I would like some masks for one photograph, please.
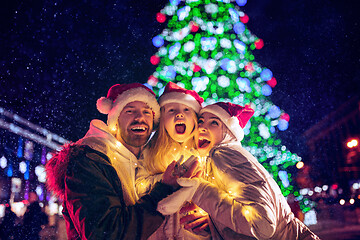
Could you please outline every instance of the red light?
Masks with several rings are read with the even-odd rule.
[[[165,15],[161,13],[157,13],[156,16],[156,20],[160,23],[164,23],[166,20],[166,16]]]
[[[158,82],[158,80],[155,76],[151,75],[148,79],[147,83],[152,86],[156,86]]]
[[[272,77],[268,82],[267,80],[267,84],[271,87],[273,88],[277,85],[277,81],[275,77]]]
[[[282,119],[288,122],[289,122],[290,118],[290,117],[287,113],[283,113],[282,115],[281,113],[280,119]]]
[[[251,62],[247,63],[245,66],[245,70],[251,72],[255,71],[254,70],[254,68]]]
[[[154,65],[155,65],[159,64],[160,60],[160,57],[159,57],[155,55],[153,55],[152,57],[151,55],[150,62]]]
[[[338,184],[334,184],[330,187],[335,190],[338,189]]]
[[[263,48],[264,44],[263,40],[262,39],[258,39],[253,43],[255,44],[255,48],[258,49],[259,49]]]
[[[193,72],[197,72],[201,70],[201,67],[196,64],[193,64]]]
[[[245,15],[240,17],[240,20],[242,23],[246,23],[250,20],[249,19],[248,15],[244,14]]]
[[[191,33],[192,32],[197,32],[199,28],[199,27],[196,23],[192,22],[190,22]]]

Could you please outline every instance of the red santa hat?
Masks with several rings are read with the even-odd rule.
[[[244,107],[228,102],[220,102],[213,104],[209,105],[200,110],[200,114],[207,112],[211,113],[217,116],[227,127],[236,138],[239,142],[244,138],[244,133],[243,129],[246,125],[249,120],[254,114],[254,110],[248,105]]]
[[[129,84],[116,84],[111,87],[108,92],[107,97],[102,97],[98,99],[96,105],[99,112],[104,114],[108,114],[108,118],[107,123],[111,130],[115,129],[116,124],[119,116],[122,110],[128,103],[136,101],[141,101],[146,103],[152,110],[154,114],[154,122],[158,123],[160,116],[160,108],[157,102],[155,93],[150,89],[144,85],[139,83],[131,83]]]
[[[172,103],[181,103],[191,108],[198,114],[200,110],[204,101],[202,97],[199,96],[197,92],[193,90],[189,90],[182,88],[176,84],[172,82],[168,82],[162,95],[160,96],[159,101],[160,107],[164,106],[165,104]]]

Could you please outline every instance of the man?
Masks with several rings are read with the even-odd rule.
[[[135,171],[142,146],[147,142],[154,126],[159,121],[160,109],[153,92],[144,85],[137,83],[130,84],[116,84],[109,89],[107,97],[100,98],[97,102],[97,108],[100,112],[108,115],[107,124],[99,120],[92,120],[87,135],[75,143],[67,146],[49,161],[46,166],[48,187],[63,200],[63,215],[66,221],[68,239],[145,239],[153,233],[161,224],[164,217],[156,211],[157,202],[173,192],[176,181],[171,173],[176,163],[170,164],[162,179],[162,183],[157,183],[149,194],[138,200],[135,190]]]

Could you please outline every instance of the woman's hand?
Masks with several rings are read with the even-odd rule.
[[[185,229],[191,229],[195,232],[199,232],[203,230],[209,231],[209,225],[210,219],[208,213],[207,213],[195,204],[191,202],[188,202],[185,206],[180,209],[180,214],[185,213],[190,213],[180,219],[180,223],[183,224]]]

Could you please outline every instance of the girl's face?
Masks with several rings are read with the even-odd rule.
[[[168,103],[163,106],[162,119],[164,123],[164,127],[171,138],[175,141],[181,143],[187,141],[191,137],[195,127],[195,123],[196,119],[194,119],[195,114],[193,110],[189,107],[183,104],[179,103]]]
[[[224,130],[226,127],[220,119],[215,115],[211,113],[205,112],[199,117],[198,124],[198,138],[197,145],[199,153],[204,156],[208,154],[212,147],[220,143],[223,139],[224,134]]]

